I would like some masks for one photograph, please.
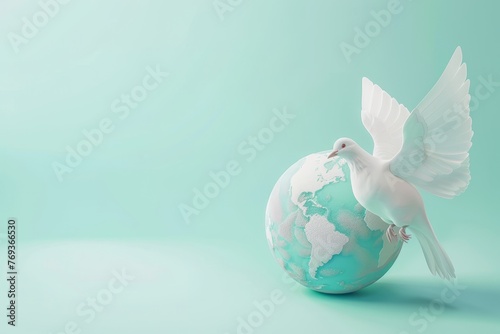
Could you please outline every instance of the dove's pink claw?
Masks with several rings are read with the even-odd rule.
[[[406,242],[411,239],[411,235],[407,234],[405,228],[406,230],[406,226],[403,227],[399,230],[399,234],[401,238],[404,242]]]
[[[392,242],[395,240],[397,240],[397,235],[394,231],[394,224],[392,224],[387,228],[386,232],[386,236],[389,241]]]

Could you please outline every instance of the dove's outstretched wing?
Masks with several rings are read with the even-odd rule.
[[[390,168],[393,174],[404,179],[417,186],[441,197],[451,198],[463,192],[468,186],[470,179],[468,152],[471,146],[472,131],[469,104],[470,99],[469,90],[470,81],[466,79],[467,73],[466,64],[462,62],[462,54],[461,49],[457,48],[442,75],[434,86],[410,115],[404,124],[403,133],[404,139],[402,148],[390,163]]]
[[[403,141],[403,127],[410,114],[406,107],[398,102],[378,86],[374,84],[367,78],[363,78],[362,83],[362,110],[361,115],[363,124],[372,137],[374,142],[374,147],[373,156],[377,157],[384,160],[390,160],[400,151]]]

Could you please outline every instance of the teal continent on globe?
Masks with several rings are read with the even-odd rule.
[[[303,285],[314,290],[327,293],[348,293],[364,288],[381,278],[394,263],[402,247],[402,241],[390,243],[384,235],[388,225],[377,216],[366,210],[357,202],[352,192],[349,176],[349,167],[343,159],[328,159],[328,151],[307,156],[294,164],[281,176],[271,192],[266,211],[266,233],[269,245],[278,264],[294,279]]]

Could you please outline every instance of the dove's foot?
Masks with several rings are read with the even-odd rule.
[[[404,242],[406,242],[411,239],[411,235],[407,234],[405,228],[406,230],[406,226],[405,226],[401,228],[400,227],[399,234],[399,235]]]
[[[393,224],[392,224],[387,228],[386,232],[386,236],[389,241],[390,242],[397,241],[397,235],[395,231],[394,230],[395,225]]]

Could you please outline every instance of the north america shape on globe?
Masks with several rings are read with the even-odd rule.
[[[277,262],[291,277],[306,287],[325,293],[346,293],[355,291],[374,283],[387,272],[397,258],[402,246],[402,241],[390,243],[384,235],[388,225],[377,216],[366,210],[357,202],[352,192],[349,176],[349,168],[344,159],[328,159],[329,150],[307,156],[294,164],[281,176],[272,191],[267,206],[265,223],[267,240]]]

